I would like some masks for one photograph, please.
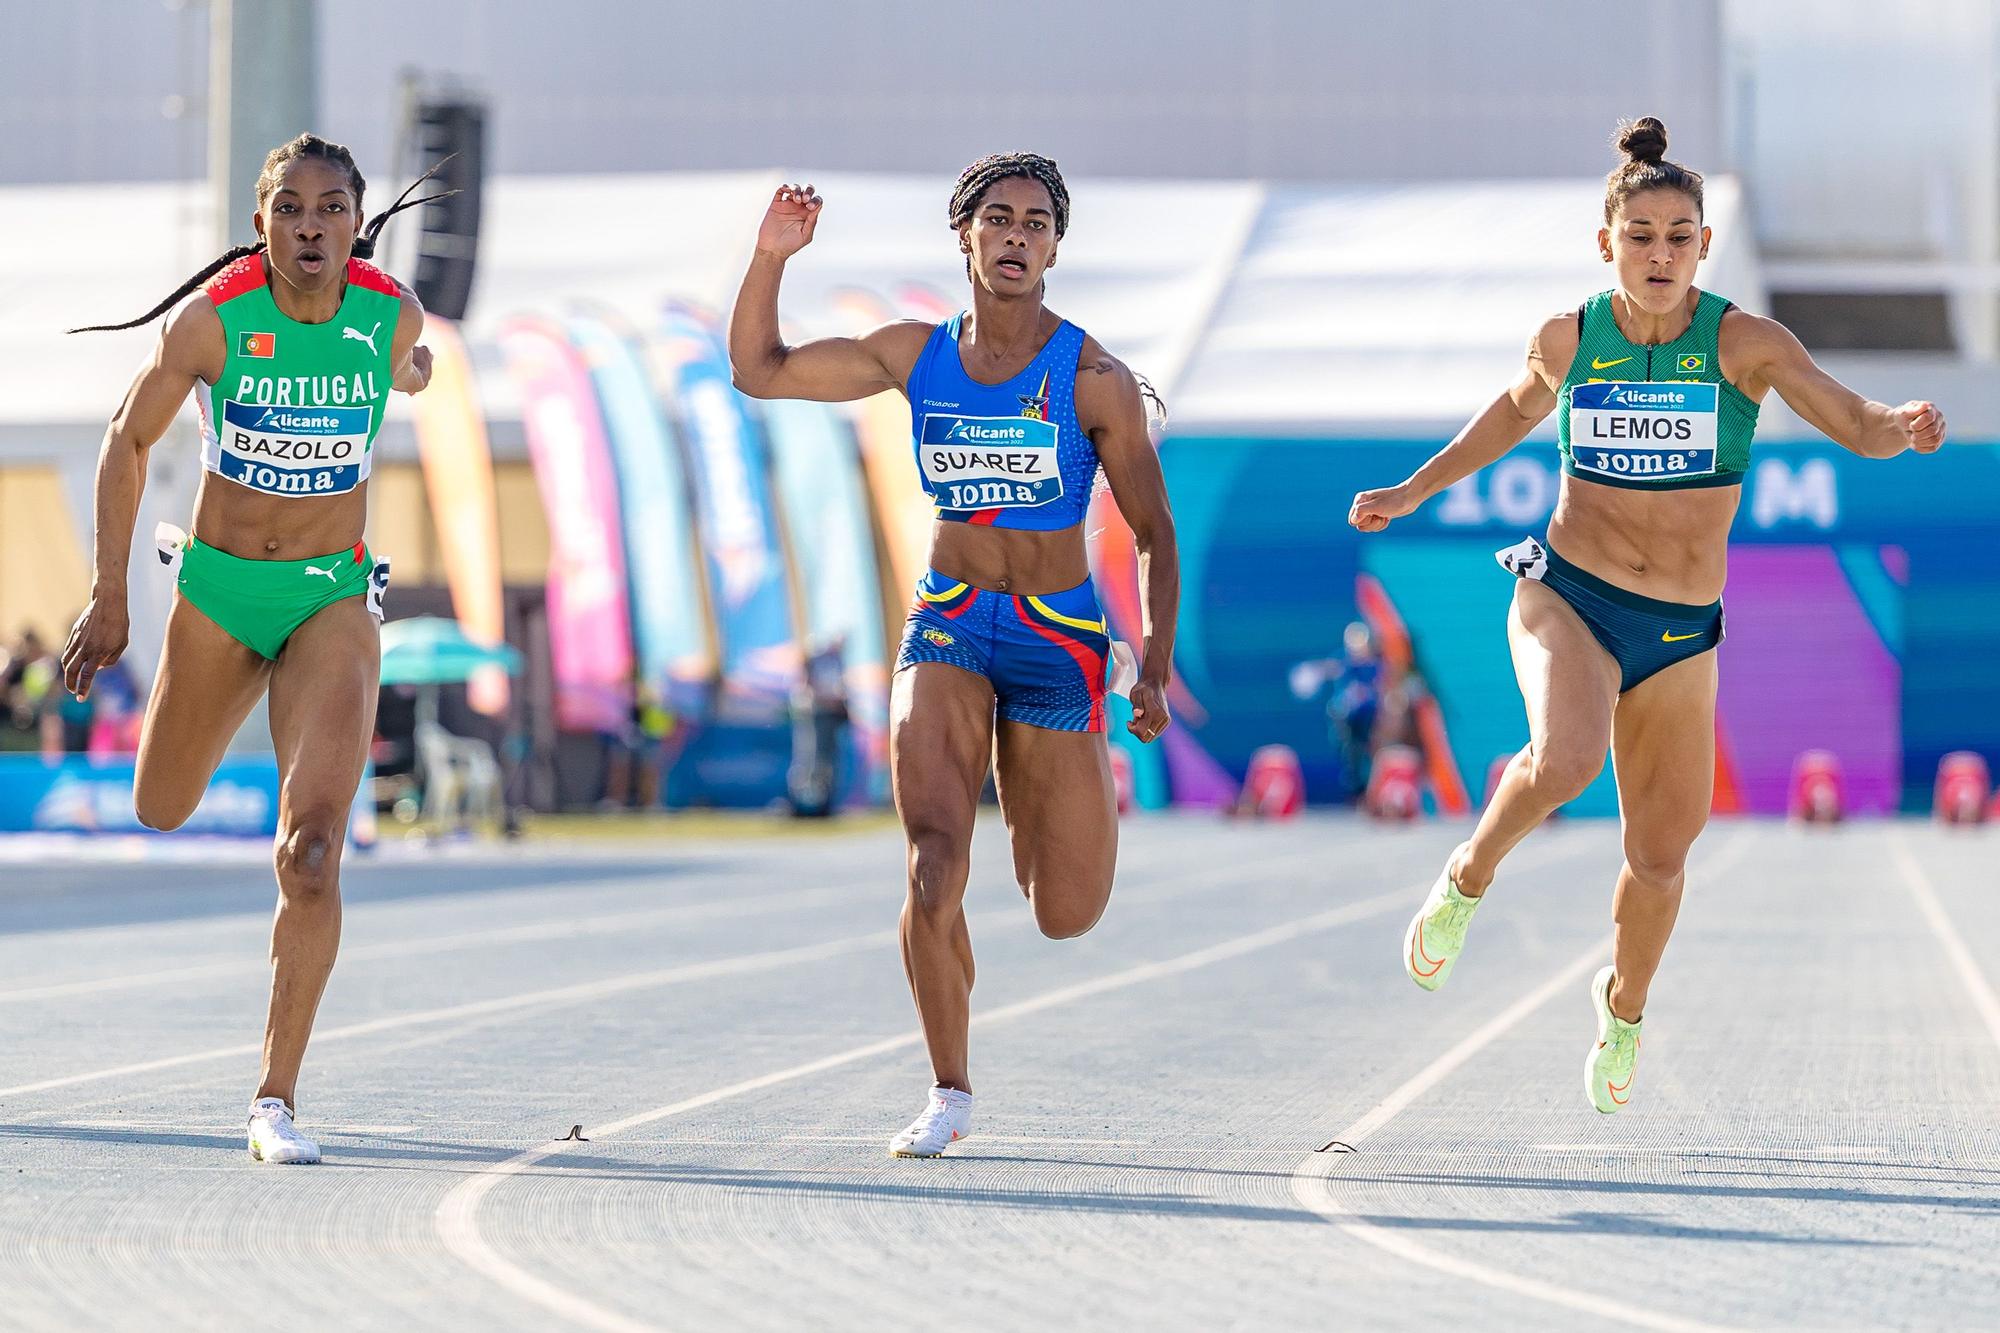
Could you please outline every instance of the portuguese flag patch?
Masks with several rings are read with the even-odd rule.
[[[239,334],[237,354],[246,358],[269,359],[273,357],[275,352],[275,335],[271,333],[245,332]]]

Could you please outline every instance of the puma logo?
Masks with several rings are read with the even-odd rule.
[[[309,576],[318,575],[323,575],[331,581],[337,582],[337,572],[329,569],[322,569],[316,566],[308,564],[304,569],[304,573]]]
[[[1541,544],[1531,537],[1514,546],[1495,553],[1496,560],[1509,572],[1521,577],[1541,581],[1547,571],[1547,555]]]
[[[369,346],[371,353],[379,355],[375,342],[375,337],[379,330],[381,321],[379,319],[370,331],[365,335],[352,326],[343,326],[343,339],[351,339],[363,342]]]

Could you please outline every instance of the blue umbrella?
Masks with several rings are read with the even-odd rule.
[[[434,685],[462,683],[480,669],[499,667],[511,675],[521,672],[522,655],[510,645],[486,646],[469,639],[456,620],[434,616],[421,616],[387,623],[381,629],[381,683],[391,685]]]

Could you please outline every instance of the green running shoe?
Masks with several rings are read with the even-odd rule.
[[[1586,1093],[1596,1110],[1606,1114],[1616,1113],[1628,1104],[1640,1046],[1642,1022],[1628,1022],[1615,1016],[1609,1006],[1609,994],[1614,978],[1614,967],[1607,965],[1596,974],[1591,987],[1591,996],[1597,1019],[1598,1037],[1586,1061],[1585,1073]]]
[[[1416,984],[1428,991],[1436,991],[1447,980],[1462,948],[1472,914],[1483,899],[1463,897],[1451,880],[1448,868],[1441,875],[1406,931],[1404,962],[1409,975]]]

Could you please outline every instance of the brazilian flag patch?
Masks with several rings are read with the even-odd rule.
[[[1677,367],[1680,372],[1686,374],[1699,374],[1705,372],[1707,359],[1706,354],[1687,354],[1679,357]]]

